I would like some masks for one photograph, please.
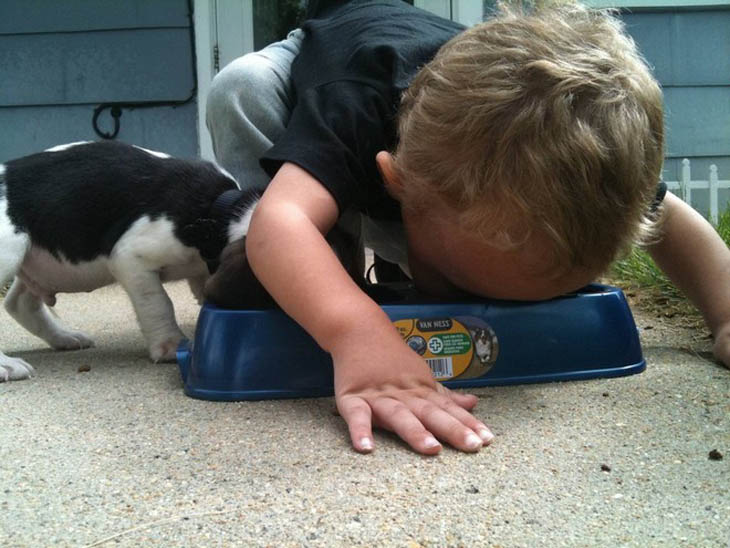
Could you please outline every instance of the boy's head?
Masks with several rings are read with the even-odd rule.
[[[508,11],[455,37],[419,72],[403,97],[399,118],[399,143],[393,158],[379,156],[379,162],[391,189],[401,202],[414,262],[418,262],[435,235],[421,233],[438,214],[447,216],[445,230],[463,238],[472,236],[474,247],[483,242],[481,257],[488,262],[513,263],[513,273],[523,272],[525,279],[553,281],[535,295],[516,289],[514,298],[539,298],[576,288],[607,267],[619,251],[647,236],[649,207],[657,190],[663,157],[663,120],[661,91],[618,20],[605,13],[565,5],[528,16]],[[492,264],[490,274],[501,266]],[[571,280],[578,285],[562,287]]]

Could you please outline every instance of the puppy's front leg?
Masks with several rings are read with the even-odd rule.
[[[153,271],[146,270],[138,262],[127,260],[112,261],[111,269],[112,273],[128,294],[132,303],[142,332],[147,342],[150,357],[154,362],[163,361],[174,361],[177,347],[184,335],[175,321],[173,304],[164,289],[158,273]]]
[[[187,279],[190,289],[198,304],[202,305],[205,299],[204,294],[204,287],[206,282],[209,277],[208,275],[199,276],[193,277]]]

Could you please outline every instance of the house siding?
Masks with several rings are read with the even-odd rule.
[[[2,0],[0,8],[0,161],[66,142],[98,138],[91,126],[94,107],[103,102],[181,100],[188,98],[194,85],[186,0],[70,0],[62,3],[43,0]],[[726,8],[656,8],[624,11],[620,14],[663,88],[665,97],[666,133],[665,180],[679,180],[683,157],[692,160],[693,178],[705,178],[710,165],[716,164],[723,179],[730,175],[730,9]],[[198,155],[197,113],[194,101],[178,108],[164,107],[123,111],[118,139],[186,157]],[[99,119],[102,131],[113,129],[108,110]]]
[[[688,158],[692,161],[693,178],[706,179],[709,166],[715,163],[724,179],[730,177],[730,9],[681,10],[681,9],[626,13],[622,15],[629,32],[650,64],[664,91],[665,105],[666,137],[664,178],[668,180],[679,180],[681,173],[681,159]]]
[[[187,0],[124,0],[76,0],[64,2],[49,2],[45,0],[3,0],[0,4],[0,149],[0,161],[41,150],[60,143],[99,139],[92,126],[94,107],[105,102],[182,101],[191,96],[195,83],[190,38]],[[181,156],[192,157],[198,154],[197,112],[194,100],[182,106],[123,110],[118,139]],[[100,116],[100,129],[108,133],[114,126],[108,110]]]

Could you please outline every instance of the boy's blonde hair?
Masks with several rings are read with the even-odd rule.
[[[399,142],[395,155],[395,171],[404,183],[404,206],[426,210],[434,195],[460,213],[462,227],[477,231],[499,248],[517,247],[538,230],[554,243],[553,261],[561,270],[576,266],[602,269],[633,242],[645,238],[652,220],[649,211],[657,190],[663,158],[663,119],[661,90],[618,20],[608,12],[589,10],[577,5],[562,5],[528,15],[504,8],[499,15],[454,37],[441,48],[433,60],[420,70],[402,99],[399,115]]]

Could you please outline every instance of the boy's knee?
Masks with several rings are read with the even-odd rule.
[[[250,53],[235,60],[222,69],[213,79],[208,95],[206,108],[209,125],[215,122],[219,116],[228,116],[234,113],[241,113],[256,109],[258,105],[266,104],[266,98],[280,81],[277,76],[271,61],[256,53]]]

